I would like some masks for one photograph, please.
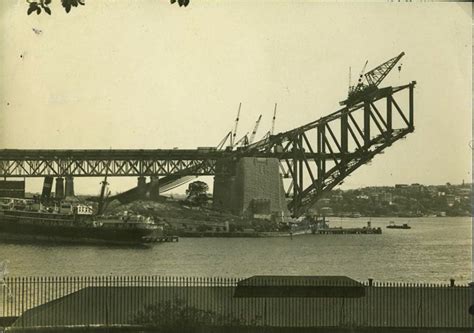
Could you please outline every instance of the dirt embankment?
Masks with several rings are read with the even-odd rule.
[[[108,206],[105,212],[106,215],[118,215],[122,214],[126,211],[128,211],[146,216],[152,216],[158,222],[164,222],[172,228],[177,229],[188,228],[196,225],[213,227],[218,226],[224,227],[227,221],[231,231],[242,231],[246,229],[252,229],[256,231],[276,231],[276,226],[274,222],[254,219],[248,219],[224,212],[217,211],[204,207],[194,207],[188,206],[185,202],[172,200],[157,201],[137,201],[127,204],[121,204],[117,201],[112,201]]]

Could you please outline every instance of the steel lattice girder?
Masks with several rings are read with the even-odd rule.
[[[128,155],[121,151],[99,151],[95,150],[73,151],[72,155],[70,151],[52,150],[27,150],[23,155],[22,150],[0,150],[0,177],[20,177],[69,176],[80,177],[103,176],[166,176],[179,174],[184,176],[189,175],[215,175],[215,161],[222,158],[251,156],[258,157],[273,157],[281,159],[291,158],[292,154],[283,152],[278,153],[256,152],[227,152],[223,151],[206,153],[196,150],[192,156],[187,150],[183,156],[179,156],[179,150],[172,150],[173,156],[163,156],[163,149],[153,155],[153,151],[128,151]],[[332,156],[313,153],[305,153],[307,159],[330,159]]]
[[[276,135],[256,143],[250,147],[255,152],[275,152],[292,154],[291,157],[280,159],[281,169],[284,177],[292,179],[286,194],[292,197],[288,207],[294,216],[299,216],[324,194],[332,189],[351,173],[388,147],[414,130],[414,96],[413,92],[416,81],[404,86],[383,88],[367,96],[358,104],[350,107],[346,107],[316,121],[290,131]],[[408,111],[404,112],[393,96],[401,91],[408,91]],[[396,115],[401,123],[400,127],[394,129],[394,121]],[[317,158],[322,155],[326,158]],[[314,157],[307,158],[313,154]]]
[[[179,173],[185,170],[192,170],[194,175],[213,175],[215,170],[215,160],[211,159],[206,159],[202,160],[196,159],[187,160],[182,159],[164,160],[151,159],[147,160],[143,159],[123,159],[119,160],[103,158],[104,159],[74,159],[58,157],[54,159],[15,159],[17,160],[3,159],[0,160],[0,176],[5,177],[27,177],[62,176],[107,176],[164,176]]]

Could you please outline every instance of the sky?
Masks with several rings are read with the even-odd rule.
[[[263,136],[271,127],[274,103],[278,103],[275,132],[284,131],[317,119],[338,109],[338,102],[346,97],[348,86],[348,69],[351,65],[354,78],[368,59],[368,70],[404,51],[402,72],[393,71],[382,85],[401,85],[416,79],[415,100],[415,132],[398,142],[346,179],[342,188],[410,183],[439,184],[471,181],[471,149],[469,145],[472,136],[471,79],[472,70],[471,3],[329,3],[293,1],[194,1],[185,9],[164,0],[130,0],[90,1],[66,14],[57,0],[52,0],[52,15],[26,15],[27,5],[23,1],[1,0],[0,12],[0,148],[74,149],[101,148],[192,148],[216,145],[233,126],[239,102],[242,106],[239,136],[252,129],[259,114],[263,115],[258,136]],[[76,192],[98,193],[100,179],[75,179]],[[136,183],[136,178],[111,179],[111,192],[124,190]],[[41,179],[27,179],[27,191],[41,191]]]

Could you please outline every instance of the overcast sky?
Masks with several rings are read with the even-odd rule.
[[[251,130],[259,113],[263,114],[259,132],[261,136],[270,129],[274,102],[278,103],[276,132],[287,130],[311,121],[336,110],[347,93],[348,67],[352,66],[354,79],[367,59],[369,69],[404,51],[402,72],[394,71],[382,85],[397,85],[416,80],[415,109],[415,132],[386,150],[385,154],[376,157],[371,165],[362,167],[344,182],[344,188],[414,182],[426,184],[460,183],[471,179],[471,34],[471,4],[438,3],[404,4],[327,3],[284,1],[259,3],[255,1],[213,2],[193,1],[186,9],[162,0],[90,1],[66,14],[57,0],[53,0],[52,15],[27,15],[25,1],[1,0],[0,87],[0,148],[190,148],[216,145],[233,126],[238,104],[242,102],[240,135]],[[75,187],[81,192],[96,193],[99,189],[99,179],[79,179]],[[135,184],[135,178],[111,180],[113,193]],[[28,181],[28,190],[40,191],[40,180]]]

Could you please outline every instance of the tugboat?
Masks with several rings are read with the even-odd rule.
[[[391,221],[390,220],[389,225],[386,226],[386,228],[393,229],[411,229],[411,228],[407,223],[401,224],[403,225],[398,225],[393,222],[395,221]]]

